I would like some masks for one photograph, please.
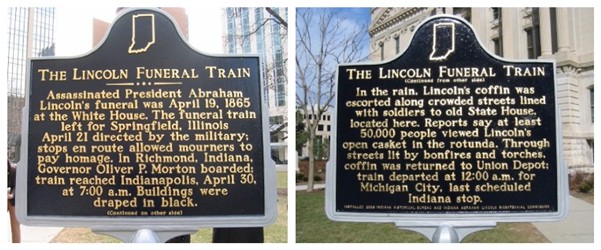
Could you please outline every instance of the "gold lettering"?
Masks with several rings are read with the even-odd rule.
[[[128,69],[113,69],[91,70],[81,70],[78,68],[72,68],[72,80],[76,81],[85,80],[113,80],[128,79]]]
[[[251,69],[249,68],[219,68],[216,66],[205,66],[205,70],[207,70],[209,78],[215,78],[215,71],[217,74],[217,78],[250,78],[251,76]]]
[[[156,68],[148,69],[142,66],[138,66],[140,67],[136,67],[136,79],[196,79],[200,77],[194,68],[188,69],[161,68]]]
[[[41,81],[66,81],[67,79],[67,72],[65,71],[54,71],[47,69],[38,69],[38,72],[41,76]],[[48,77],[48,80],[45,78]]]

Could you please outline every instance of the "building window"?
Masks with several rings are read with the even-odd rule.
[[[257,48],[257,52],[262,55],[264,55],[264,46],[263,42],[265,38],[264,35],[264,31],[262,23],[263,19],[263,15],[262,8],[256,8],[255,11],[255,25],[257,28],[256,32],[257,40],[256,38]]]
[[[242,32],[243,36],[242,45],[243,53],[249,53],[251,52],[250,43],[250,29],[249,12],[248,8],[242,8],[241,11],[241,20]]]
[[[284,117],[281,115],[277,115],[279,116],[272,116],[268,119],[270,119],[270,124],[283,124],[284,122]]]
[[[501,16],[501,8],[490,8],[492,9],[493,19],[494,20],[500,20]]]
[[[235,46],[236,48],[236,33],[235,14],[235,10],[232,8],[227,8],[227,12],[226,10],[227,16],[227,53],[235,53],[236,51]]]
[[[502,45],[500,41],[502,39],[498,38],[493,38],[495,39],[492,39],[494,46],[494,53],[499,56],[502,56]]]
[[[286,81],[284,67],[284,63],[282,49],[278,48],[275,53],[274,71],[275,77],[275,86],[276,102],[276,106],[286,106],[286,85],[285,87]]]
[[[539,27],[539,21],[538,8],[532,8],[532,12],[530,17],[531,19],[532,26],[524,30],[527,36],[527,46],[526,46],[528,54],[528,59],[534,59],[538,58],[541,54],[540,42]]]
[[[533,33],[533,29],[531,28],[529,28],[525,30],[527,37],[527,47],[526,45],[528,55],[528,59],[534,59],[536,58],[535,47],[533,40],[534,35]]]
[[[279,138],[276,136],[271,136],[270,141],[271,143],[275,143],[279,142]],[[274,154],[272,151],[272,155],[276,155],[278,154]]]
[[[502,57],[503,55],[503,41],[502,34],[503,30],[502,23],[502,9],[500,8],[491,8],[492,13],[492,17],[494,25],[493,24],[493,29],[497,29],[497,33],[498,35],[497,37],[492,39],[494,46],[495,54]]]
[[[393,39],[395,39],[395,50],[396,52],[394,53],[398,54],[400,51],[400,38],[401,37],[397,36]]]
[[[552,53],[556,53],[558,51],[557,30],[557,23],[556,8],[550,8],[550,12],[551,32],[552,52]]]
[[[275,163],[278,164],[282,164],[282,162],[279,157],[279,151],[276,149],[272,149],[271,152],[271,156]],[[275,142],[277,142],[276,140]]]
[[[287,80],[286,77],[284,55],[282,41],[281,31],[281,27],[279,23],[272,21],[271,24],[272,52],[274,57],[273,68],[273,76],[275,88],[275,106],[286,106],[286,84]],[[277,14],[280,14],[280,9],[274,7],[273,11]]]
[[[594,123],[594,88],[592,85],[589,90],[590,107],[591,123]]]
[[[384,58],[384,44],[382,41],[380,44],[380,58],[383,62]]]
[[[594,139],[589,139],[587,140],[586,140],[588,145],[590,148],[591,152],[594,152]],[[593,159],[592,159],[594,163],[594,153],[590,154],[592,155]]]
[[[471,23],[471,8],[453,8],[453,14],[459,16],[463,18],[467,21]]]
[[[535,59],[539,57],[541,53],[540,46],[540,41],[539,37],[537,33],[538,30],[532,27],[525,30],[527,37],[527,46],[526,46],[528,54],[528,58],[531,59]]]

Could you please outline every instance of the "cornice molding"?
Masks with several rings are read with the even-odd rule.
[[[417,8],[401,8],[401,10],[392,17],[390,15],[393,9],[394,8],[384,8],[384,10],[379,13],[370,26],[368,30],[371,37],[378,33],[383,31],[390,27],[391,27],[401,22],[426,11],[428,8],[423,7],[421,8]]]

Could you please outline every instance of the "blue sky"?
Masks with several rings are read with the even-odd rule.
[[[333,12],[338,13],[341,18],[345,18],[349,21],[354,22],[358,25],[364,25],[366,29],[365,31],[367,34],[367,28],[369,28],[370,20],[370,12],[371,8],[332,8]],[[365,38],[363,41],[363,58],[367,57],[369,53],[370,40],[369,35],[366,34]],[[366,61],[367,59],[361,60]]]
[[[372,8],[332,8],[333,12],[337,12],[338,13],[342,16],[349,19],[354,20],[358,22],[362,22],[369,23],[370,19],[370,9]]]
[[[348,30],[352,30],[351,26],[364,27],[365,36],[362,42],[362,58],[365,59],[361,61],[366,61],[366,58],[369,54],[369,44],[370,40],[367,29],[368,29],[370,21],[370,12],[371,8],[297,8],[297,12],[302,12],[309,11],[317,9],[325,9],[337,14],[340,19],[344,19],[344,23],[349,26]]]

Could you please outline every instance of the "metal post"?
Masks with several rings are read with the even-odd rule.
[[[459,243],[459,237],[453,226],[443,224],[438,227],[434,233],[432,238],[432,242],[435,243]]]
[[[213,228],[213,243],[264,243],[264,233],[262,227],[255,228]]]
[[[92,228],[93,233],[97,233],[111,236],[121,240],[127,243],[161,243],[165,242],[176,243],[189,243],[189,235],[197,231],[199,229],[195,227],[185,228],[151,228],[153,227],[145,228],[129,228],[107,227],[96,227]]]
[[[147,229],[141,229],[136,232],[132,239],[132,243],[157,243],[159,242],[158,237],[155,233],[154,231]]]

